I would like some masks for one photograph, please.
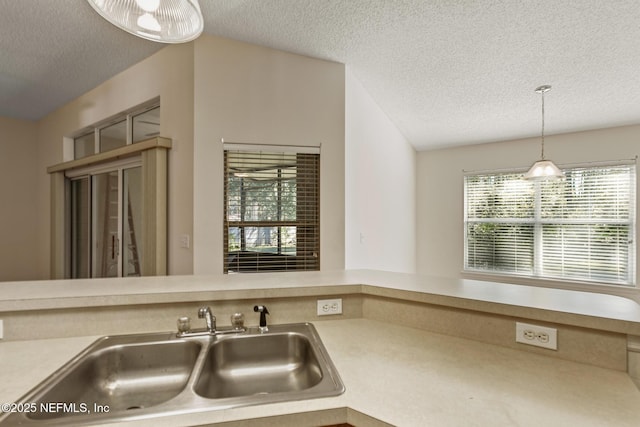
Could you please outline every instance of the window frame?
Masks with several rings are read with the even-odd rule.
[[[598,218],[594,218],[575,220],[565,220],[558,218],[543,218],[541,212],[545,209],[541,205],[540,200],[541,194],[539,181],[532,180],[534,204],[532,217],[523,219],[507,218],[501,218],[495,215],[491,218],[475,219],[468,218],[469,210],[468,177],[484,176],[524,175],[525,170],[517,169],[470,172],[465,172],[463,183],[463,273],[467,276],[477,276],[500,281],[518,279],[527,284],[555,287],[565,287],[575,289],[588,289],[592,287],[602,289],[608,287],[616,289],[634,291],[638,289],[636,277],[636,222],[637,172],[636,159],[605,162],[595,162],[584,164],[572,164],[561,167],[562,171],[591,170],[601,168],[630,167],[628,203],[629,216],[626,221],[614,220],[603,221]],[[625,225],[628,229],[629,243],[626,267],[628,269],[625,281],[607,280],[600,278],[574,277],[568,275],[562,276],[546,274],[542,271],[541,266],[545,260],[542,250],[542,240],[543,226],[556,225],[563,226],[574,224],[586,226],[609,225]],[[501,271],[495,268],[491,269],[485,269],[469,266],[469,223],[498,223],[531,224],[533,228],[532,261],[532,269],[530,273],[511,271]]]
[[[72,136],[68,138],[71,142],[72,146],[72,158],[68,160],[77,160],[95,155],[100,154],[141,142],[159,136],[159,131],[155,134],[145,138],[134,140],[134,123],[137,117],[156,109],[161,109],[161,105],[158,98],[147,103],[140,105],[77,131]],[[103,149],[102,138],[102,132],[106,129],[124,122],[125,126],[125,144],[113,148]],[[84,156],[78,156],[78,142],[82,139],[93,135],[93,152],[85,154]],[[159,122],[158,126],[162,125]]]
[[[223,270],[225,274],[234,273],[305,271],[320,271],[320,147],[306,146],[272,145],[233,143],[224,142],[223,147],[223,188]],[[291,167],[296,169],[295,180],[296,195],[295,218],[288,218],[281,215],[284,209],[282,186],[287,179],[282,174],[286,168],[281,165],[266,163],[266,165],[246,172],[258,174],[260,170],[281,171],[266,179],[265,182],[273,180],[278,190],[274,192],[276,204],[274,208],[278,213],[275,218],[231,219],[232,210],[230,197],[231,187],[229,178],[231,174],[238,176],[237,172],[232,173],[232,168],[229,164],[229,156],[236,156],[239,160],[244,154],[249,158],[264,154],[267,158],[295,154],[296,158]],[[276,228],[276,251],[262,251],[247,247],[241,243],[238,250],[230,251],[231,229],[236,228],[243,229],[256,228]],[[282,228],[295,227],[295,255],[289,254],[283,248]],[[239,212],[244,212],[241,195]],[[314,155],[301,160],[300,155]],[[302,176],[300,172],[300,166],[304,166]],[[307,181],[310,173],[313,180]],[[304,200],[299,201],[304,193]],[[299,206],[308,206],[303,209]],[[305,183],[300,187],[301,182]]]
[[[172,145],[171,139],[155,137],[148,140],[76,160],[60,163],[47,168],[51,183],[51,204],[50,275],[51,279],[70,279],[70,245],[69,241],[70,231],[70,217],[66,202],[70,196],[69,176],[73,176],[75,170],[107,164],[117,160],[140,156],[142,165],[143,225],[141,246],[143,249],[141,271],[143,276],[161,276],[167,274],[167,199],[168,153]]]
[[[123,182],[126,171],[136,169],[142,170],[142,153],[131,156],[102,163],[65,171],[68,187],[74,181],[88,179],[88,192],[89,202],[87,212],[88,216],[89,232],[87,236],[88,242],[89,263],[88,268],[89,276],[84,278],[99,278],[108,276],[100,276],[95,270],[95,264],[94,253],[97,247],[94,243],[96,239],[96,233],[93,213],[95,192],[94,177],[111,172],[116,172],[118,177],[117,184],[118,193],[117,198],[118,207],[117,212],[117,219],[118,223],[116,240],[117,270],[116,276],[110,277],[134,277],[134,275],[125,275],[125,255],[126,251],[125,220],[126,216],[125,207],[125,199],[126,189]],[[70,271],[69,277],[75,279],[73,264],[76,261],[72,255],[74,250],[73,239],[70,239],[68,245],[71,252],[68,259]],[[71,213],[72,194],[66,202],[67,208]],[[134,249],[142,255],[143,248],[139,243]],[[137,238],[142,241],[140,233],[139,229]]]

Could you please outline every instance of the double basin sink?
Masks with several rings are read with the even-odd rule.
[[[177,338],[174,332],[102,337],[95,342],[21,399],[21,410],[0,421],[0,425],[76,425],[143,419],[163,415],[181,414],[259,404],[333,396],[344,393],[344,386],[315,328],[310,323],[271,325],[267,333],[261,333],[258,328],[248,328],[244,333]]]

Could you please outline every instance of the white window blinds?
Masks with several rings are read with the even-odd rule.
[[[565,179],[554,181],[524,181],[521,174],[514,173],[469,175],[465,177],[465,270],[511,274],[545,278],[588,281],[612,284],[631,285],[635,284],[635,244],[633,239],[635,231],[635,164],[620,164],[611,166],[583,167],[565,169]]]
[[[238,150],[225,145],[224,160],[225,177],[224,232],[224,272],[252,272],[298,270],[319,270],[320,237],[319,232],[319,154],[316,149],[276,151],[285,147],[273,147],[261,148],[240,146]]]

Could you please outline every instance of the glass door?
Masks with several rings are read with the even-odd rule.
[[[92,277],[118,277],[120,269],[120,202],[119,170],[118,170],[92,176],[92,233],[93,237],[92,266]]]
[[[89,278],[91,269],[91,252],[90,247],[91,243],[90,234],[90,200],[89,177],[85,176],[77,179],[73,179],[70,184],[71,190],[70,228],[71,230],[70,246],[71,252],[71,278]]]
[[[141,167],[128,165],[73,178],[70,182],[70,260],[71,278],[94,278],[136,276],[141,276],[142,237],[142,190]]]
[[[122,201],[123,223],[122,275],[126,277],[129,276],[141,276],[140,262],[142,254],[141,240],[142,222],[142,190],[141,167],[136,167],[123,170],[123,197]]]

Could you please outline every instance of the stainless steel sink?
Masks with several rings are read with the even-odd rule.
[[[91,410],[98,408],[109,408],[109,412],[118,412],[155,406],[167,401],[181,393],[185,389],[202,347],[199,343],[191,341],[161,340],[147,340],[153,336],[121,338],[109,337],[104,339],[64,374],[34,402],[39,406],[51,402],[62,402],[91,404]],[[82,408],[76,412],[64,411],[45,412],[40,410],[28,415],[34,419],[49,419],[82,414]]]
[[[174,332],[103,337],[94,343],[22,398],[20,402],[31,405],[34,410],[12,414],[0,420],[0,425],[82,425],[149,418],[162,415],[196,412],[283,401],[306,399],[339,395],[344,392],[344,386],[313,325],[306,323],[285,325],[271,325],[267,333],[262,333],[256,328],[249,328],[246,332],[229,335],[177,338]]]
[[[212,344],[207,355],[205,363],[195,387],[196,393],[203,397],[215,399],[276,393],[293,393],[312,388],[323,380],[323,370],[310,339],[298,332],[284,332],[276,333],[272,332],[268,334],[255,336],[236,336]]]

